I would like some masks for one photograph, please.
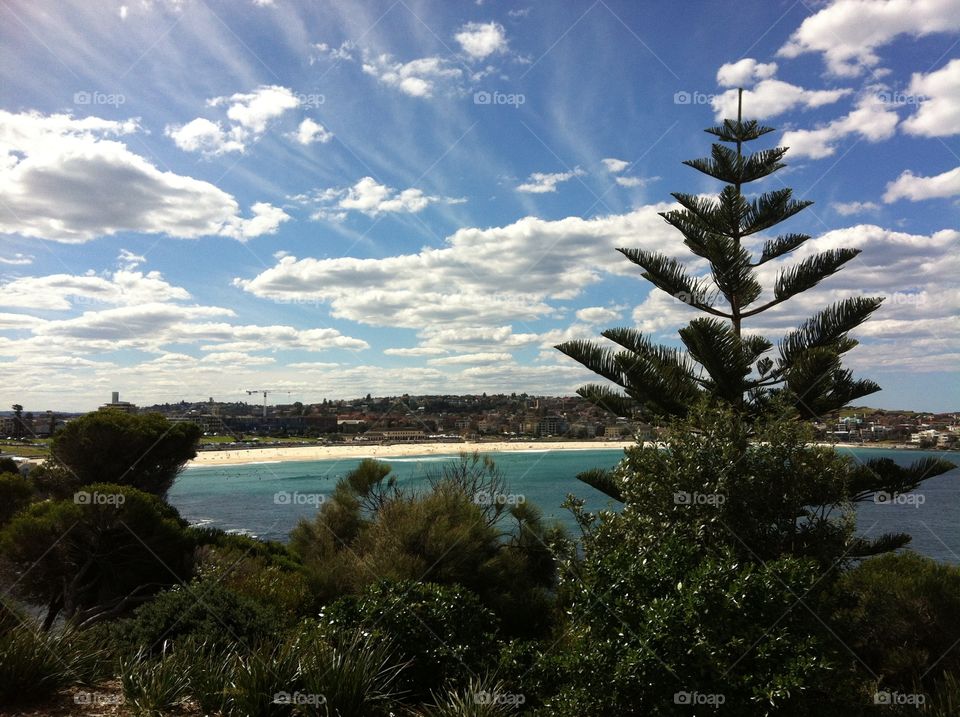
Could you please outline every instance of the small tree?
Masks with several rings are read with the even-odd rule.
[[[64,481],[73,490],[83,485],[98,482],[107,482],[132,486],[163,498],[187,461],[196,456],[196,446],[201,433],[199,427],[191,423],[172,423],[160,414],[132,415],[114,410],[104,410],[90,413],[69,423],[53,437],[51,451],[53,468],[68,474]]]
[[[714,142],[711,157],[685,161],[687,165],[726,184],[716,200],[679,192],[672,195],[682,208],[661,213],[666,222],[681,232],[688,250],[709,263],[710,277],[693,277],[676,258],[634,247],[617,249],[642,269],[642,276],[659,289],[709,316],[695,319],[678,332],[687,352],[654,343],[633,328],[615,328],[601,334],[620,349],[587,341],[568,341],[555,347],[618,386],[588,385],[577,391],[581,396],[622,416],[637,412],[657,416],[683,416],[702,394],[722,398],[746,414],[759,415],[772,398],[783,393],[803,416],[819,416],[880,389],[870,380],[856,380],[841,364],[841,356],[858,344],[847,335],[881,305],[881,297],[851,297],[822,310],[780,341],[776,360],[765,355],[774,347],[764,336],[743,331],[743,323],[816,286],[860,253],[858,249],[835,249],[818,253],[780,270],[769,295],[764,296],[757,269],[798,249],[812,237],[801,233],[786,233],[764,242],[758,255],[749,251],[745,243],[803,210],[813,202],[793,200],[791,188],[768,191],[751,200],[743,195],[744,186],[770,175],[784,167],[785,146],[743,155],[743,145],[774,131],[754,120],[743,121],[739,105],[737,118],[705,130],[726,145]]]

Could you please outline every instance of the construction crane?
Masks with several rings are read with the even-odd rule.
[[[267,394],[277,392],[274,390],[253,389],[255,390],[246,390],[247,395],[262,394],[263,396],[263,417],[266,418],[267,414]]]

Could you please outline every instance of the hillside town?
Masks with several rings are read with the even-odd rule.
[[[266,403],[270,392],[259,391],[262,402],[208,400],[139,406],[121,399],[118,391],[98,409],[138,413],[160,413],[171,421],[196,423],[207,439],[235,439],[235,443],[276,439],[330,442],[414,443],[435,441],[532,440],[656,439],[663,428],[659,423],[614,416],[577,396],[556,397],[519,394],[367,396],[348,400],[324,400],[318,403]],[[925,449],[957,449],[960,438],[960,413],[934,413],[854,407],[813,424],[816,440],[834,443],[877,443]],[[68,421],[80,415],[49,410],[0,414],[0,438],[46,438]],[[205,447],[214,448],[223,445],[223,440],[209,440]]]

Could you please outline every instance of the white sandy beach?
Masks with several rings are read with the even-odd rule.
[[[634,441],[621,441],[501,442],[418,443],[414,444],[364,445],[349,444],[324,446],[306,446],[200,451],[195,459],[189,462],[188,467],[221,466],[271,462],[330,460],[348,458],[383,458],[434,455],[456,455],[461,452],[471,453],[477,451],[484,453],[622,449],[634,444]]]

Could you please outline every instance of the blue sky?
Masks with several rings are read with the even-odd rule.
[[[376,394],[493,392],[568,393],[594,377],[550,347],[563,339],[595,337],[606,326],[634,325],[668,343],[692,315],[684,304],[650,289],[615,247],[640,246],[687,258],[679,236],[660,219],[673,191],[716,193],[717,184],[679,162],[709,153],[707,127],[730,112],[736,85],[746,87],[745,112],[779,129],[757,145],[787,144],[789,168],[755,186],[756,192],[787,186],[817,203],[780,228],[815,236],[801,254],[844,245],[864,250],[844,271],[750,327],[774,339],[825,304],[851,294],[887,295],[885,307],[859,331],[849,365],[885,388],[867,401],[873,405],[934,410],[958,409],[960,210],[960,2],[954,0],[836,0],[832,2],[389,2],[309,2],[250,0],[0,1],[0,158],[0,372],[7,400],[35,409],[91,409],[117,389],[131,402],[244,399],[247,388],[270,388],[278,402]]]

